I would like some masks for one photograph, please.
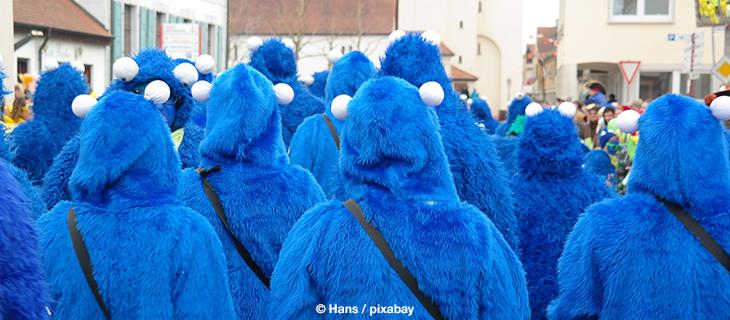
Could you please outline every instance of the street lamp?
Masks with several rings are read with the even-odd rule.
[[[34,29],[33,29],[23,38],[15,43],[14,46],[14,51],[16,51],[23,46],[35,38],[40,38],[44,37],[44,32],[40,30]]]

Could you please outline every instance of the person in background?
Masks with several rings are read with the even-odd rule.
[[[613,94],[613,93],[609,95],[608,100],[608,104],[612,104],[617,102],[617,100],[615,94]]]
[[[599,109],[598,105],[594,104],[588,104],[585,108],[585,112],[586,116],[584,122],[580,124],[579,134],[580,138],[585,145],[592,149],[596,143],[596,134],[600,117],[599,113]]]
[[[10,110],[3,116],[3,121],[9,133],[11,131],[20,124],[32,117],[29,106],[28,102],[29,100],[21,86],[20,90],[18,90],[21,85],[16,85],[16,92],[14,101]]]
[[[595,82],[588,86],[588,88],[590,91],[589,97],[586,99],[585,104],[587,105],[591,104],[595,104],[600,107],[604,107],[609,104],[606,98],[605,94],[605,90],[600,83]]]

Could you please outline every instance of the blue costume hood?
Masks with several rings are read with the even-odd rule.
[[[529,118],[526,123],[524,132],[520,142],[520,149],[518,155],[518,164],[521,174],[527,177],[563,177],[581,173],[583,154],[576,130],[571,119],[564,116],[556,110],[545,110],[539,114]]]
[[[357,91],[364,82],[375,76],[376,70],[373,64],[367,56],[359,51],[351,51],[337,61],[330,72],[325,89],[325,111],[339,132],[343,122],[334,117],[330,107],[333,99],[340,95],[345,94],[351,97],[355,95]]]
[[[59,66],[56,70],[43,73],[40,78],[36,92],[33,98],[34,103],[33,108],[34,120],[44,121],[50,123],[54,123],[56,127],[65,131],[76,131],[81,122],[79,118],[74,115],[71,106],[73,99],[78,95],[88,93],[88,87],[81,75],[70,64],[66,63]]]
[[[477,97],[472,98],[471,111],[474,115],[476,119],[478,124],[482,125],[484,130],[489,134],[493,134],[496,128],[500,123],[493,118],[490,107],[486,100]]]
[[[315,96],[324,100],[325,96],[325,90],[329,73],[328,69],[323,71],[320,71],[313,74],[314,81],[308,88],[311,93]]]
[[[348,109],[349,117],[356,120],[345,120],[342,137],[342,151],[340,165],[348,191],[354,198],[363,194],[362,188],[381,188],[401,198],[422,201],[454,202],[458,200],[439,132],[438,119],[433,109],[426,107],[421,100],[417,90],[405,81],[391,77],[384,77],[377,81],[373,80],[366,82],[350,103]]]
[[[521,116],[525,116],[525,112],[527,105],[533,102],[527,95],[524,95],[520,97],[515,97],[508,106],[507,121],[500,124],[497,128],[495,133],[502,136],[506,135],[510,128],[517,118]]]
[[[89,113],[81,128],[79,158],[70,180],[70,190],[75,201],[88,202],[98,206],[113,206],[130,207],[150,205],[174,204],[176,200],[178,184],[180,177],[180,163],[169,136],[169,130],[160,119],[160,115],[155,106],[141,96],[124,91],[116,91],[105,95]],[[115,127],[119,130],[108,130]]]

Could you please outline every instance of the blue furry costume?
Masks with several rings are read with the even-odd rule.
[[[421,101],[417,89],[403,80],[391,77],[384,77],[364,83],[349,105],[349,117],[344,121],[340,167],[349,192],[361,205],[367,220],[379,229],[397,257],[418,281],[420,289],[436,303],[443,314],[450,319],[528,319],[529,309],[522,268],[518,259],[495,226],[476,208],[459,200],[442,145],[436,113]],[[295,225],[285,243],[272,280],[271,319],[314,319],[324,317],[315,311],[315,304],[325,304],[328,313],[332,305],[351,306],[401,305],[416,307],[412,313],[413,319],[431,319],[428,313],[397,275],[357,221],[339,201],[330,201],[311,209]],[[326,318],[343,318],[348,315],[328,314]]]
[[[338,167],[339,151],[334,139],[322,115],[309,116],[298,128],[292,140],[290,148],[290,158],[293,163],[300,165],[311,172],[329,198],[346,199],[341,184]],[[342,122],[333,115],[330,106],[334,98],[343,94],[353,97],[361,84],[375,75],[376,71],[374,66],[367,56],[358,51],[353,51],[340,58],[333,67],[327,82],[326,93],[326,103],[325,114],[332,123],[338,135],[341,133]]]
[[[607,152],[600,150],[592,150],[584,155],[583,164],[584,169],[588,172],[596,175],[608,185],[613,186],[617,186],[617,179],[616,170],[611,161],[611,159]]]
[[[71,107],[73,99],[79,95],[88,93],[88,87],[80,73],[69,64],[62,64],[56,69],[42,74],[34,97],[33,112],[34,118],[19,125],[10,135],[10,145],[14,153],[13,164],[27,172],[33,184],[40,185],[44,176],[53,162],[54,156],[62,149],[66,142],[78,132],[81,120],[74,115]]]
[[[119,79],[113,81],[106,90],[106,94],[118,90],[140,93],[148,83],[154,80],[162,80],[171,88],[171,94],[166,107],[172,112],[168,121],[168,127],[172,132],[185,127],[186,132],[178,150],[182,159],[186,159],[186,166],[196,166],[199,159],[196,140],[202,133],[194,121],[188,121],[192,118],[197,119],[194,114],[195,105],[190,92],[190,87],[184,85],[174,77],[173,70],[178,63],[189,63],[183,59],[174,61],[169,58],[164,51],[157,49],[143,49],[133,58],[139,66],[139,71],[132,81],[126,82]],[[69,140],[54,160],[43,181],[42,194],[47,206],[51,208],[60,201],[71,200],[68,183],[78,158],[80,137],[76,136]]]
[[[297,80],[297,71],[296,58],[293,51],[287,47],[278,39],[268,39],[259,48],[254,51],[251,57],[250,65],[264,75],[274,84],[285,83],[289,85],[294,91],[294,100],[288,105],[279,107],[282,123],[282,136],[286,147],[290,144],[293,135],[299,126],[307,117],[324,112],[325,108],[323,101],[311,93]]]
[[[327,82],[329,75],[329,70],[323,70],[325,71],[320,71],[313,74],[314,82],[308,86],[309,91],[315,96],[321,99],[325,99],[325,90]]]
[[[472,113],[476,119],[478,125],[488,134],[494,134],[497,128],[500,124],[500,122],[494,119],[492,115],[491,110],[487,102],[480,98],[476,97],[472,99],[472,103],[470,107]]]
[[[703,104],[685,96],[667,95],[653,101],[639,120],[640,137],[630,175],[627,195],[622,198],[606,200],[591,207],[582,215],[569,237],[559,264],[560,295],[550,306],[548,311],[551,319],[579,319],[593,317],[604,319],[730,319],[730,275],[684,226],[656,199],[661,198],[682,207],[698,221],[726,251],[730,248],[730,171],[722,125]]]
[[[442,104],[436,108],[440,124],[444,147],[459,196],[463,200],[475,206],[489,217],[503,234],[508,243],[514,248],[518,248],[517,227],[509,183],[502,165],[489,138],[476,125],[472,116],[466,109],[458,94],[452,88],[451,83],[442,65],[438,46],[426,41],[419,34],[410,34],[400,38],[389,46],[381,63],[380,75],[399,77],[418,87],[429,81],[437,81],[445,90],[445,98]]]
[[[166,126],[155,106],[140,95],[118,90],[106,94],[90,112],[81,127],[79,160],[70,181],[73,202],[63,201],[39,219],[40,243],[43,264],[50,286],[52,306],[56,319],[79,319],[102,318],[102,313],[85,279],[70,240],[66,217],[70,209],[74,207],[78,227],[89,253],[94,275],[104,301],[114,319],[235,319],[225,269],[225,258],[220,242],[210,224],[197,213],[182,206],[178,199],[178,188],[181,176],[179,159]]]
[[[508,135],[509,130],[514,123],[521,117],[525,117],[525,110],[528,105],[533,102],[527,95],[520,97],[515,97],[509,105],[508,107],[507,120],[504,122],[499,124],[495,130],[495,134],[500,136],[504,136]]]
[[[557,296],[557,261],[561,253],[565,239],[581,213],[590,205],[607,197],[610,193],[602,181],[582,169],[583,154],[575,127],[572,120],[562,115],[556,110],[547,110],[528,119],[519,145],[518,160],[520,171],[513,184],[516,213],[520,228],[521,258],[524,264],[529,292],[533,319],[546,319],[545,309],[550,301]]]
[[[44,309],[47,297],[43,272],[41,268],[37,242],[37,233],[31,209],[33,204],[24,194],[28,187],[33,188],[26,176],[24,176],[25,185],[21,186],[17,177],[18,171],[25,175],[22,170],[15,168],[7,161],[10,154],[5,143],[4,127],[0,124],[0,319],[11,319],[26,320],[45,319],[47,315]],[[0,100],[7,93],[1,85],[5,77],[0,64]]]
[[[323,192],[309,172],[296,165],[290,165],[281,136],[281,123],[272,83],[257,71],[249,66],[240,64],[218,76],[210,93],[209,113],[206,136],[201,145],[202,159],[201,168],[208,168],[219,165],[220,169],[208,174],[207,179],[218,196],[231,226],[239,241],[243,243],[259,266],[269,277],[276,264],[282,244],[292,226],[306,210],[325,199]],[[186,205],[202,214],[213,226],[222,242],[227,257],[230,288],[236,310],[240,319],[269,319],[266,309],[269,301],[269,292],[239,255],[205,192],[199,174],[191,169],[186,169],[183,174],[184,198]]]
[[[5,128],[1,123],[0,125],[0,163],[4,163],[8,169],[20,185],[22,192],[28,199],[30,203],[31,216],[34,221],[47,210],[39,189],[33,185],[25,171],[15,166],[10,162],[12,158],[12,153],[10,152],[6,143]],[[0,101],[2,98],[0,95]]]

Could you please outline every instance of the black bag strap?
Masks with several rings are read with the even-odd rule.
[[[227,216],[218,196],[211,185],[206,178],[209,173],[220,170],[220,166],[215,166],[208,169],[199,168],[195,171],[200,175],[204,190],[218,217],[230,239],[233,243],[239,255],[244,261],[250,269],[268,290],[270,287],[270,280],[261,267],[255,261],[247,249],[236,236],[230,227]]]
[[[68,213],[67,220],[67,226],[73,245],[73,247],[80,265],[85,276],[87,283],[93,294],[98,304],[106,319],[111,319],[110,311],[105,304],[99,291],[98,284],[93,276],[93,269],[90,261],[90,257],[87,248],[78,229],[74,208],[71,208]]]
[[[679,206],[659,198],[657,198],[685,227],[689,231],[697,238],[705,249],[730,273],[730,256],[714,238],[705,230],[701,224],[682,208]]]
[[[368,222],[363,213],[362,209],[355,200],[350,199],[345,202],[345,206],[357,220],[392,268],[396,272],[403,282],[415,296],[432,317],[437,320],[446,319],[442,314],[436,304],[425,294],[420,290],[416,279],[397,258],[382,235],[373,225]]]
[[[329,130],[331,135],[333,138],[335,143],[338,150],[340,149],[340,139],[336,129],[333,123],[329,117],[324,113],[321,114],[321,115]]]

